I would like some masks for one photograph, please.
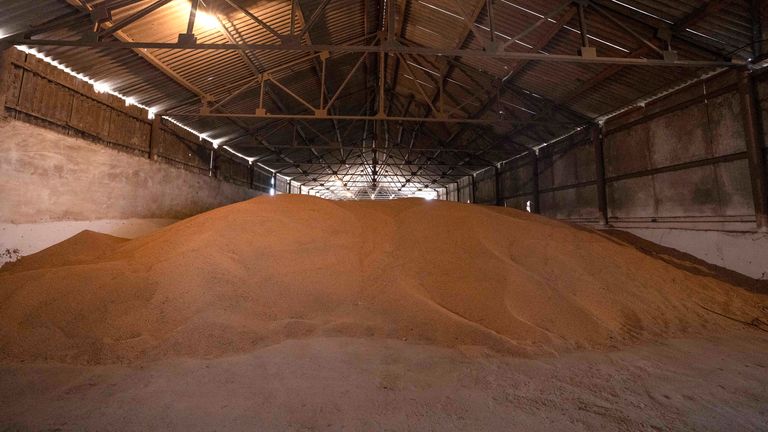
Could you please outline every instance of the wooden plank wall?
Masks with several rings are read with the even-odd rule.
[[[4,114],[16,119],[53,129],[64,134],[76,136],[100,144],[145,157],[149,157],[152,124],[145,109],[135,106],[127,106],[123,100],[110,94],[96,92],[91,85],[35,57],[14,49],[8,49],[3,53],[4,65],[1,71],[0,103],[4,100]],[[195,135],[164,119],[159,137],[156,160],[205,175],[214,175],[221,180],[267,192],[271,186],[271,174],[250,166],[247,161],[219,150],[213,153],[214,171],[210,171],[212,145]]]

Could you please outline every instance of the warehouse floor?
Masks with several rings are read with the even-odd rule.
[[[0,367],[0,430],[373,430],[523,430],[527,431],[580,430],[763,430],[768,421],[768,340],[764,332],[749,329],[717,338],[678,339],[612,352],[588,352],[528,359],[495,355],[479,348],[447,349],[390,340],[370,340],[355,338],[315,338],[288,341],[247,354],[215,359],[188,359],[127,366],[16,365]]]
[[[337,202],[302,196],[263,197],[209,211],[131,241],[89,231],[3,267],[0,273],[0,430],[372,430],[655,430],[758,430],[768,422],[768,313],[765,283],[717,268],[670,249],[658,247],[627,234],[577,227],[516,210],[416,199],[379,202]]]

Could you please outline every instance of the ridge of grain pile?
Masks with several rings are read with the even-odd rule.
[[[515,210],[415,199],[380,202],[335,202],[304,196],[261,197],[207,212],[129,242],[93,233],[82,234],[0,270],[0,359],[16,361],[53,361],[73,363],[122,363],[178,356],[210,357],[242,352],[286,339],[321,335],[400,339],[444,346],[480,345],[501,353],[536,354],[585,349],[605,349],[660,338],[720,331],[742,325],[710,313],[702,307],[745,319],[766,315],[757,306],[765,298],[709,277],[688,273],[595,232]]]

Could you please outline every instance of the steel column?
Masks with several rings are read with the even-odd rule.
[[[538,214],[540,214],[540,204],[539,181],[539,160],[538,155],[535,151],[531,152],[532,158],[532,199],[531,212]]]
[[[761,231],[768,231],[768,182],[766,175],[765,157],[762,142],[761,122],[755,84],[748,70],[743,70],[739,75],[738,87],[740,96],[743,116],[745,137],[756,219],[757,228]]]
[[[475,174],[470,174],[471,180],[471,196],[472,194],[471,201],[473,203],[477,203],[478,201],[476,198],[477,187]]]
[[[582,48],[589,48],[589,41],[588,34],[586,17],[585,12],[585,5],[582,1],[577,4],[578,10],[579,24]]]
[[[762,56],[764,50],[763,48],[764,44],[763,37],[763,20],[761,8],[762,0],[750,0],[750,13],[752,20],[751,26],[752,34],[752,58],[756,59]]]
[[[618,57],[587,57],[570,55],[504,51],[496,52],[474,49],[448,49],[397,45],[393,46],[328,45],[320,44],[294,46],[277,44],[232,43],[198,43],[190,45],[162,42],[137,42],[105,41],[95,42],[84,40],[26,39],[12,37],[0,40],[0,42],[8,42],[14,45],[40,46],[82,47],[109,49],[158,49],[181,50],[227,50],[307,52],[314,53],[319,51],[342,52],[396,53],[429,56],[445,56],[467,58],[487,58],[517,60],[549,62],[618,64],[623,65],[703,68],[710,67],[744,67],[744,61],[714,61],[684,60],[670,61],[658,59]]]
[[[209,176],[211,177],[216,177],[215,160],[215,150],[213,147],[210,151],[210,155]]]
[[[598,222],[603,226],[608,226],[608,215],[606,189],[605,172],[603,144],[604,140],[602,126],[596,125],[592,127],[592,142],[594,147],[595,159],[595,173],[597,194],[598,210]]]
[[[500,173],[500,166],[496,165],[498,166],[494,166],[495,190],[495,206],[504,206],[504,201],[502,198],[501,188]]]
[[[152,121],[148,155],[149,159],[153,160],[157,160],[162,141],[162,116],[156,115]]]

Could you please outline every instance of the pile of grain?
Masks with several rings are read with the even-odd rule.
[[[766,318],[760,307],[767,299],[714,279],[685,272],[601,234],[514,210],[414,199],[385,202],[336,202],[294,195],[259,198],[215,210],[183,221],[136,240],[125,241],[94,233],[82,234],[0,270],[0,359],[10,361],[57,361],[79,363],[129,362],[183,355],[208,357],[246,351],[289,338],[328,335],[394,338],[446,346],[479,345],[498,351],[522,354],[608,348],[661,337],[716,331],[740,325],[701,307],[741,319]]]

